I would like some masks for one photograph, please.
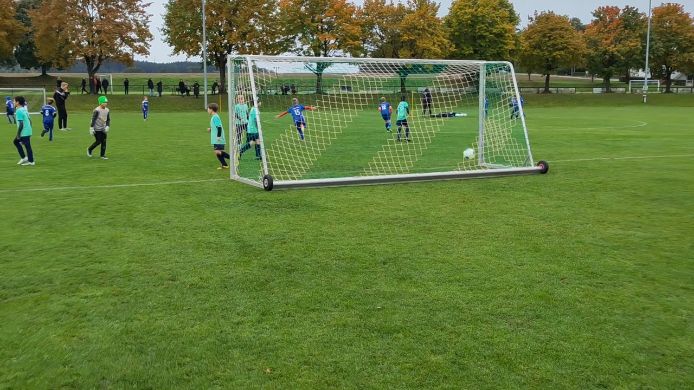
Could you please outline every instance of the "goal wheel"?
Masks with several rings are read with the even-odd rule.
[[[547,173],[549,169],[549,163],[543,160],[540,160],[537,164],[537,165],[540,169],[540,173],[542,174],[546,174]]]
[[[273,188],[273,179],[271,175],[264,175],[262,181],[263,186],[264,190],[269,191],[271,191]]]

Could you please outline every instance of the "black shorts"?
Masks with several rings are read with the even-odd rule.
[[[301,121],[297,121],[296,120],[295,125],[297,129],[297,130],[301,131],[302,129],[303,128],[301,127],[306,128],[306,122]]]
[[[405,120],[397,120],[396,122],[396,126],[402,126],[400,125],[408,126],[408,124],[407,119],[403,119]]]
[[[213,146],[215,151],[220,150],[220,151],[224,151],[225,149],[225,144],[214,144]]]
[[[247,142],[256,141],[259,139],[259,134],[257,133],[247,133]]]

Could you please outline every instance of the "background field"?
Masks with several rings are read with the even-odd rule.
[[[180,97],[153,103],[151,120],[144,123],[137,112],[140,98],[114,97],[108,161],[87,158],[84,151],[92,140],[86,126],[93,99],[70,99],[72,132],[58,132],[54,142],[34,136],[37,167],[19,167],[11,141],[15,128],[1,122],[0,181],[0,388],[119,387],[346,387],[350,388],[617,387],[686,388],[694,381],[693,281],[694,141],[691,117],[693,97],[654,96],[647,107],[638,103],[639,96],[528,96],[527,117],[534,156],[551,161],[550,174],[496,179],[267,192],[228,181],[210,152],[206,113],[192,111]]]

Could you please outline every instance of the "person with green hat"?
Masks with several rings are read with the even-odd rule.
[[[110,122],[110,113],[108,107],[107,109],[108,100],[106,96],[100,96],[98,99],[99,106],[96,107],[93,112],[90,128],[90,134],[95,137],[95,141],[88,149],[87,153],[88,157],[92,157],[92,152],[97,146],[101,145],[100,154],[101,159],[105,160],[109,159],[105,156],[106,150],[106,145],[107,133],[109,132]]]

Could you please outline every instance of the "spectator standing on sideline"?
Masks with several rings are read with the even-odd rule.
[[[147,82],[147,84],[149,91],[149,96],[153,96],[154,94],[154,84],[151,78],[149,78]]]
[[[212,95],[215,95],[217,92],[218,86],[218,82],[215,80],[213,83],[211,89],[212,87]]]
[[[178,90],[179,94],[183,97],[185,92],[185,84],[183,80],[181,79],[178,84]]]
[[[81,94],[88,93],[89,93],[86,89],[86,79],[82,78],[81,83]]]
[[[58,129],[61,130],[70,130],[67,126],[67,120],[68,116],[66,108],[66,101],[70,95],[68,82],[63,82],[59,88],[57,88],[53,96],[58,112],[58,122],[59,120]]]
[[[124,94],[127,95],[129,94],[129,82],[128,78],[125,78],[123,82],[124,88]]]
[[[163,84],[161,80],[157,82],[157,92],[159,97],[163,96],[162,95],[163,89]]]
[[[198,98],[200,91],[200,86],[198,82],[196,81],[193,86],[193,93],[196,99]]]
[[[108,92],[109,82],[107,78],[104,78],[102,82],[102,87],[104,95],[106,95]]]
[[[96,89],[96,94],[100,94],[102,86],[101,81],[99,77],[95,77]]]

